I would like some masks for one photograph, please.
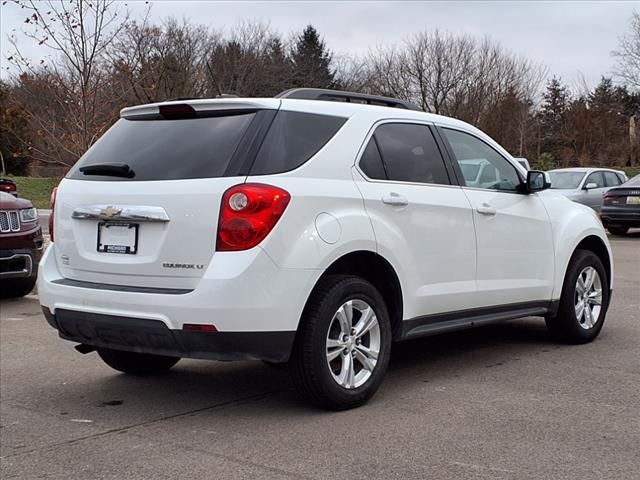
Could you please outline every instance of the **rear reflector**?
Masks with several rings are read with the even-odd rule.
[[[216,329],[215,325],[209,324],[183,324],[182,330],[185,331],[208,332],[217,332],[217,327]]]
[[[58,187],[57,186],[53,188],[50,198],[50,209],[51,211],[49,217],[48,224],[48,228],[50,236],[50,241],[54,243],[54,217],[56,200]]]

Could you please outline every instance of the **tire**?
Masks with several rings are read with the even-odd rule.
[[[109,366],[115,370],[129,374],[140,376],[152,375],[166,372],[177,363],[180,359],[179,357],[173,357],[124,351],[109,349],[97,349],[98,354],[103,361]]]
[[[612,235],[621,236],[626,235],[629,229],[629,227],[614,226],[610,226],[606,228]]]
[[[30,278],[22,278],[6,280],[0,283],[0,298],[16,298],[25,296],[31,292],[35,286],[36,282],[36,277]]]
[[[550,332],[558,339],[564,342],[574,344],[581,344],[590,342],[597,337],[603,326],[610,298],[609,286],[605,269],[600,258],[591,251],[583,250],[577,250],[570,261],[565,278],[558,311],[555,317],[546,317],[545,321]],[[583,309],[580,318],[578,318],[579,307],[578,303],[583,295],[577,282],[580,275],[583,286],[586,280],[588,291],[592,293],[593,301],[588,301],[588,308]],[[598,274],[593,278],[589,285],[588,274],[594,271]],[[593,293],[598,290],[599,283],[600,295]],[[586,313],[591,311],[591,317]]]
[[[361,406],[371,398],[380,386],[389,363],[392,336],[389,315],[383,298],[373,285],[364,279],[354,276],[332,275],[320,280],[308,301],[303,314],[289,364],[290,375],[297,390],[305,399],[322,408],[334,410],[344,410]],[[349,324],[345,316],[339,313],[352,310],[352,327],[363,328],[367,322],[358,323],[362,319],[369,319],[371,327],[360,336],[353,328],[346,337],[343,333]],[[375,316],[367,315],[369,307]],[[376,361],[373,354],[377,348],[378,353]],[[352,371],[354,375],[346,375]]]

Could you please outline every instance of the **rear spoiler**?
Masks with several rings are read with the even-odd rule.
[[[222,99],[184,100],[180,100],[135,106],[125,108],[120,111],[120,117],[127,119],[151,119],[160,117],[160,107],[184,105],[188,105],[197,113],[203,113],[220,111],[275,110],[280,108],[281,101],[278,99],[265,98],[267,99],[242,99],[220,98]]]

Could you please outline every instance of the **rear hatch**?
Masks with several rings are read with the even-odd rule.
[[[620,212],[629,211],[640,211],[640,180],[638,180],[638,186],[631,185],[612,188],[605,193],[603,199],[603,208],[607,207],[619,209]]]
[[[244,182],[256,152],[279,107],[279,100],[268,99],[252,101],[211,101],[152,105],[123,110],[121,117],[79,161],[60,184],[56,201],[54,226],[57,264],[64,278],[105,284],[173,288],[194,288],[210,263],[215,251],[218,217],[222,195],[231,186]]]

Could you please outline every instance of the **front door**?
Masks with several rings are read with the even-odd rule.
[[[442,132],[449,144],[456,161],[463,166],[474,162],[485,165],[485,172],[480,181],[472,187],[464,185],[463,190],[472,205],[477,239],[477,281],[478,291],[483,306],[488,306],[547,301],[551,300],[554,278],[554,253],[551,223],[543,203],[537,194],[521,194],[517,190],[520,180],[516,167],[485,141],[467,132],[442,127]],[[466,167],[459,170],[464,179],[473,173]]]

